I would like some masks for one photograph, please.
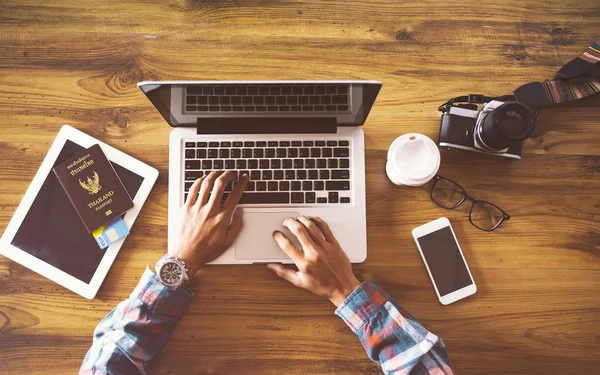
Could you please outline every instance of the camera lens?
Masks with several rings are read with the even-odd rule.
[[[531,111],[523,104],[516,102],[507,102],[497,107],[482,120],[479,128],[477,134],[484,145],[495,151],[506,149],[517,142],[527,139],[533,133],[533,117]]]

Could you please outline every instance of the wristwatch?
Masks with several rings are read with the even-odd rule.
[[[185,262],[166,254],[157,262],[155,268],[157,276],[161,283],[173,290],[179,290],[189,279],[187,274],[188,270],[186,267]]]

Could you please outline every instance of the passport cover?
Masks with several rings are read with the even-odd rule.
[[[99,145],[95,144],[85,151],[68,159],[63,163],[53,169],[56,176],[89,233],[117,217],[133,207],[133,202],[126,189]]]

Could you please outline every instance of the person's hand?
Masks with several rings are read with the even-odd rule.
[[[236,207],[244,192],[248,179],[247,175],[241,176],[226,200],[223,204],[222,199],[226,186],[235,180],[235,173],[228,171],[224,173],[215,171],[195,181],[189,190],[187,201],[182,208],[179,232],[173,246],[168,252],[171,256],[184,261],[188,270],[188,276],[192,277],[202,265],[215,259],[234,243],[235,239],[242,227],[242,209]]]
[[[268,264],[267,267],[277,273],[277,275],[298,287],[305,289],[330,300],[337,307],[361,284],[353,274],[350,261],[338,243],[328,225],[320,218],[309,218],[301,216],[297,220],[293,218],[286,219],[283,223],[298,239],[304,251],[299,250],[283,233],[276,230],[273,234],[274,239],[279,246],[296,264],[298,271],[288,268],[281,264],[276,263]]]

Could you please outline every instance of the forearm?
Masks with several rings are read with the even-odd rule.
[[[336,312],[357,335],[371,360],[380,364],[385,374],[453,374],[445,347],[441,339],[427,330],[415,319],[394,302],[388,294],[372,283],[365,281],[339,306]]]
[[[116,375],[121,374],[145,374],[147,365],[156,353],[165,343],[171,330],[180,318],[193,298],[193,293],[189,291],[172,291],[161,283],[153,272],[148,267],[137,286],[129,298],[123,301],[100,322],[94,333],[93,343],[85,357],[79,375],[98,374]]]

